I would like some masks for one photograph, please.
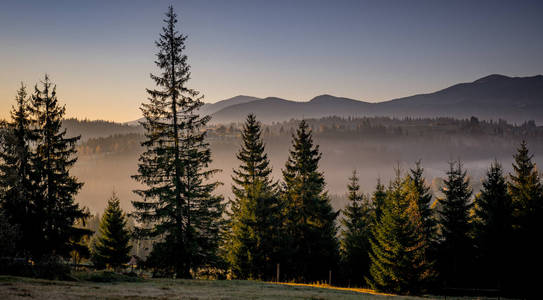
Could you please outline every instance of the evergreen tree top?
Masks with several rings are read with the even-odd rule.
[[[17,92],[16,99],[16,104],[12,106],[11,112],[10,113],[12,121],[12,125],[19,129],[27,127],[30,123],[29,108],[29,98],[26,90],[26,86],[21,82],[21,86]]]
[[[483,179],[482,184],[483,187],[481,191],[477,196],[475,202],[475,210],[477,221],[480,226],[495,226],[499,223],[504,223],[504,218],[509,218],[512,211],[511,200],[509,195],[507,192],[507,185],[501,164],[495,159],[486,173],[486,177]]]
[[[530,184],[536,184],[540,181],[538,172],[535,164],[532,160],[534,155],[530,153],[527,147],[527,142],[523,140],[517,150],[517,152],[514,156],[514,160],[513,167],[514,173],[509,175],[512,181],[519,185]]]
[[[321,172],[318,171],[318,164],[322,155],[319,150],[319,146],[313,144],[313,141],[311,131],[305,120],[302,120],[299,125],[295,133],[292,137],[293,139],[292,147],[289,152],[289,156],[283,174],[287,183],[293,175],[301,175],[303,179],[312,174],[315,176],[315,180],[324,187],[324,178]]]
[[[348,199],[354,203],[363,201],[364,197],[362,193],[360,193],[360,188],[359,179],[357,175],[357,171],[353,170],[351,177],[349,179],[349,183],[347,187],[348,189]]]
[[[236,155],[237,159],[244,163],[239,168],[239,170],[234,170],[233,180],[238,184],[242,184],[252,182],[258,178],[262,179],[271,174],[272,170],[269,165],[269,161],[266,153],[265,152],[265,145],[261,136],[262,132],[260,122],[257,121],[254,114],[249,114],[241,132],[242,142],[241,148]]]
[[[462,164],[460,160],[456,161],[449,162],[449,169],[446,173],[447,177],[444,181],[444,187],[440,190],[446,195],[446,199],[455,202],[457,201],[463,204],[467,203],[473,192],[467,175],[467,171],[462,168]]]

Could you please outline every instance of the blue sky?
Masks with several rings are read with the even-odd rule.
[[[163,14],[172,3],[180,18],[179,30],[188,35],[187,52],[192,69],[192,81],[188,84],[204,93],[209,103],[241,94],[261,97],[272,96],[301,101],[326,93],[373,102],[437,90],[459,82],[471,81],[493,73],[515,76],[530,76],[543,73],[543,1],[386,1],[111,1],[17,1],[1,0],[0,5],[0,118],[7,116],[17,88],[21,81],[32,87],[47,72],[57,84],[59,99],[67,105],[67,115],[83,118],[127,121],[139,118],[139,105],[146,99],[145,88],[153,87],[148,75],[155,70],[153,62],[156,51],[154,44],[162,25]]]

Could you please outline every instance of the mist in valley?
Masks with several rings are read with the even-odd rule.
[[[431,183],[434,196],[440,196],[441,181],[449,167],[448,161],[460,159],[468,173],[472,187],[476,193],[481,188],[481,180],[490,164],[495,159],[502,163],[506,173],[511,172],[512,155],[522,140],[526,139],[537,163],[543,163],[543,135],[540,127],[515,126],[510,124],[482,122],[476,124],[469,120],[443,119],[439,120],[425,119],[418,120],[379,118],[324,118],[307,120],[312,127],[315,143],[319,145],[322,156],[320,168],[324,175],[334,209],[339,210],[346,204],[347,179],[355,168],[358,172],[362,191],[367,194],[373,192],[378,178],[386,185],[394,175],[394,170],[398,165],[404,173],[413,167],[416,161],[421,160],[427,182]],[[130,177],[137,173],[138,159],[142,149],[139,145],[142,139],[141,128],[133,126],[130,134],[117,134],[118,129],[108,129],[102,131],[102,138],[95,135],[91,138],[86,137],[86,130],[67,129],[71,134],[82,134],[82,141],[79,147],[79,158],[72,173],[85,183],[76,200],[94,213],[102,213],[113,190],[120,196],[122,208],[128,212],[133,210],[131,202],[139,197],[131,191],[142,186]],[[223,170],[212,178],[224,183],[215,191],[227,200],[231,197],[232,170],[240,165],[235,156],[240,147],[240,122],[209,127],[208,140],[211,146],[213,162],[210,167]],[[291,145],[291,134],[299,120],[264,125],[264,138],[268,155],[273,168],[273,178],[281,183],[283,170]],[[116,134],[108,136],[110,130]]]

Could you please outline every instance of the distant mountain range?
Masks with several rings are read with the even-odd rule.
[[[495,74],[467,83],[461,83],[433,93],[416,95],[377,103],[366,102],[353,99],[337,97],[330,95],[320,95],[306,102],[293,101],[274,97],[260,98],[245,96],[238,96],[211,104],[207,104],[201,109],[201,113],[212,115],[212,123],[226,123],[243,121],[247,114],[254,113],[258,119],[266,123],[288,120],[294,118],[318,118],[328,116],[356,117],[369,116],[414,117],[443,117],[466,118],[473,116],[483,119],[503,119],[510,122],[519,123],[529,120],[534,120],[539,124],[543,123],[543,76],[539,75],[531,77],[511,77]]]

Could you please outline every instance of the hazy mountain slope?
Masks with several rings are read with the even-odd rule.
[[[216,112],[229,106],[246,103],[251,102],[256,100],[260,100],[260,98],[249,96],[240,95],[227,99],[223,100],[213,103],[205,103],[205,104],[200,110],[202,114],[212,114]]]
[[[222,123],[242,121],[248,113],[255,113],[260,121],[267,123],[275,121],[284,121],[293,118],[316,118],[333,115],[340,116],[344,116],[353,115],[353,112],[360,114],[366,112],[373,104],[351,99],[336,97],[328,95],[320,95],[307,102],[300,102],[271,97],[255,101],[248,103],[229,106],[212,115],[212,123]]]
[[[124,134],[139,133],[143,133],[143,127],[101,120],[80,120],[71,118],[69,119],[64,119],[62,125],[64,129],[65,129],[68,137],[81,135],[80,143],[92,138],[105,137],[112,135]]]
[[[270,97],[245,103],[227,106],[213,114],[212,122],[217,123],[237,122],[243,120],[248,113],[255,113],[260,120],[267,123],[288,120],[292,118],[313,118],[327,116],[356,116],[435,117],[440,116],[462,118],[474,116],[484,119],[502,119],[519,123],[528,120],[535,120],[539,123],[543,122],[543,76],[523,77],[509,77],[501,75],[491,75],[469,83],[461,83],[433,93],[416,95],[378,103],[371,103],[345,98],[340,98],[328,95],[321,95],[307,102],[299,102]]]
[[[469,83],[458,84],[434,93],[417,95],[379,103],[375,107],[373,113],[381,115],[426,117],[445,116],[460,118],[475,116],[486,119],[496,119],[501,118],[513,122],[522,122],[533,119],[539,123],[543,122],[543,76],[523,77],[509,77],[501,75],[491,75]]]
[[[199,110],[201,115],[211,115],[218,111],[230,106],[240,104],[246,103],[257,100],[260,100],[260,98],[249,96],[240,95],[213,103],[205,103]],[[133,125],[131,126],[137,125],[145,119],[143,117],[137,120],[127,122],[123,123],[127,125]]]

